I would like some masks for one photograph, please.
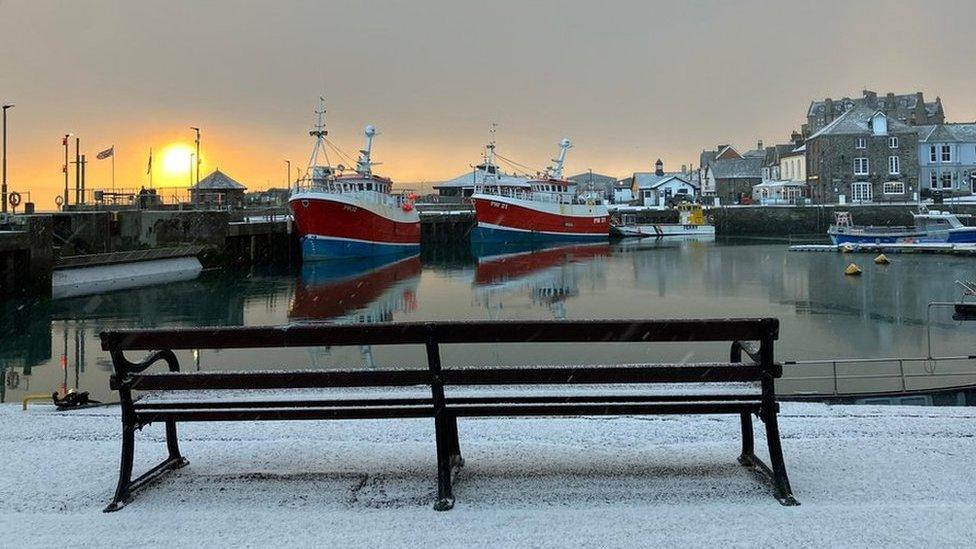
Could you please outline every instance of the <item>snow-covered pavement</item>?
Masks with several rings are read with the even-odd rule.
[[[34,406],[24,414],[17,405],[0,405],[0,546],[211,546],[428,547],[451,546],[533,547],[680,546],[973,546],[976,524],[976,410],[968,408],[864,407],[785,403],[781,416],[785,455],[799,507],[783,507],[736,461],[739,445],[737,417],[653,417],[526,419],[462,419],[459,423],[461,446],[467,462],[456,482],[457,505],[452,512],[433,512],[435,468],[431,420],[266,423],[182,424],[180,443],[191,464],[140,493],[122,512],[102,514],[114,486],[119,456],[119,425],[117,407],[58,413],[49,406]],[[137,440],[137,472],[164,457],[162,426],[148,426]],[[757,436],[757,452],[764,457],[764,438]]]

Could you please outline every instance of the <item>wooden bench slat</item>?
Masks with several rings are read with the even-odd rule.
[[[752,364],[728,363],[695,363],[691,364],[660,364],[633,366],[607,366],[593,367],[587,366],[532,368],[481,368],[445,369],[441,371],[440,376],[445,385],[510,385],[533,384],[602,384],[625,383],[683,383],[706,382],[745,382],[761,380],[762,367]]]
[[[430,384],[430,373],[426,370],[363,370],[361,371],[317,371],[180,373],[138,374],[129,376],[130,388],[141,391],[152,390],[201,390],[321,388],[366,387],[395,387]]]
[[[407,323],[360,325],[322,325],[304,324],[280,326],[194,328],[179,328],[144,330],[118,330],[101,332],[102,350],[211,349],[418,344],[425,344],[431,333],[438,343],[540,343],[576,342],[581,343],[614,342],[692,342],[754,340],[770,335],[775,339],[778,333],[778,320],[773,318],[749,318],[745,319],[673,319],[649,320],[537,321],[483,321],[440,323]]]
[[[463,405],[451,407],[451,414],[460,417],[536,416],[597,415],[634,415],[657,414],[687,414],[758,413],[761,407],[761,401],[728,402],[670,402],[639,404],[556,404],[534,405],[501,405],[497,406],[487,405]]]
[[[185,401],[137,403],[135,407],[137,412],[163,410],[207,410],[257,408],[314,408],[347,407],[404,406],[428,406],[433,404],[432,398],[380,398],[358,399],[238,401]],[[760,394],[740,393],[742,394],[672,394],[650,395],[578,395],[556,396],[508,396],[486,397],[447,397],[446,402],[449,406],[469,404],[513,404],[608,403],[742,401],[758,401]]]
[[[171,421],[254,421],[352,419],[415,418],[433,417],[434,411],[432,407],[361,407],[355,408],[337,407],[333,408],[249,409],[200,410],[192,409],[184,409],[141,411],[137,413],[137,417],[145,422]]]

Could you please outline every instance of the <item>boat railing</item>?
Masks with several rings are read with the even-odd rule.
[[[321,182],[300,182],[296,186],[293,192],[316,192],[336,194],[354,195],[371,202],[392,207],[401,207],[410,200],[405,189],[389,193],[362,189],[363,184],[337,181]]]

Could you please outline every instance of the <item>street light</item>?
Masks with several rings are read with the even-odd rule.
[[[64,162],[63,166],[64,182],[64,191],[62,205],[62,211],[66,210],[68,205],[69,191],[69,175],[68,171],[69,157],[69,138],[74,134],[66,133],[63,138],[62,144],[64,148]]]
[[[190,129],[195,131],[196,136],[195,137],[196,153],[195,151],[196,159],[196,184],[199,184],[200,159],[200,128],[196,127],[191,127]]]
[[[284,162],[285,162],[287,167],[285,184],[286,183],[286,188],[290,189],[290,181],[291,173],[290,168],[291,164],[290,160],[285,159]]]
[[[2,212],[6,214],[8,201],[7,190],[7,114],[7,110],[15,106],[12,104],[2,105],[2,134],[3,138],[2,151],[2,190],[0,190],[0,194],[2,194]]]

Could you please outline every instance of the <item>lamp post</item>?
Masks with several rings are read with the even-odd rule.
[[[12,104],[6,104],[2,106],[2,191],[0,191],[2,195],[2,212],[6,214],[7,210],[8,199],[7,192],[7,110],[15,106]]]
[[[193,179],[194,170],[193,168],[193,164],[195,156],[195,153],[190,153],[189,158],[189,186],[192,187],[194,182]]]
[[[291,164],[290,160],[285,159],[284,162],[285,162],[287,167],[286,172],[286,181],[285,179],[286,186],[289,190],[291,188],[290,183],[291,171]]]
[[[64,191],[62,205],[62,211],[66,211],[68,205],[69,193],[69,174],[68,170],[69,160],[69,139],[72,135],[70,132],[64,135],[62,143],[64,150],[64,162],[63,166],[64,182]]]
[[[195,183],[198,184],[199,182],[199,177],[200,165],[201,161],[200,156],[200,128],[196,127],[189,128],[195,131],[195,140],[196,150],[195,154],[196,158],[196,174]]]

